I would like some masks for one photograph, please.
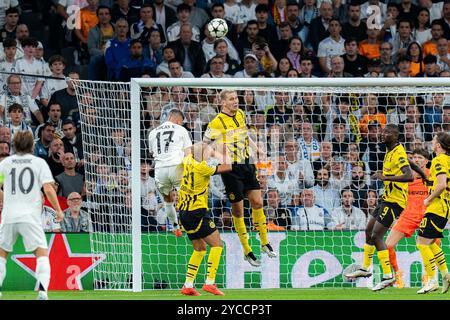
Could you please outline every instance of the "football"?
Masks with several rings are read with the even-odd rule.
[[[219,39],[223,37],[227,34],[228,30],[228,26],[225,20],[220,18],[216,18],[211,20],[208,24],[208,30],[211,36],[217,39]]]

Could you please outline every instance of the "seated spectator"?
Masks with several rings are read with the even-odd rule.
[[[259,64],[259,71],[264,72],[269,75],[276,71],[278,63],[274,57],[271,52],[268,44],[264,38],[258,37],[252,46],[252,50],[253,54],[257,57]]]
[[[301,58],[306,55],[306,49],[304,48],[302,40],[299,37],[295,36],[289,39],[289,51],[287,51],[285,55],[289,60],[292,67],[293,68],[299,72],[301,72]]]
[[[16,60],[24,56],[23,42],[24,40],[29,38],[30,34],[28,26],[22,23],[17,26],[16,33],[17,49],[15,58]]]
[[[62,140],[64,144],[64,148],[65,152],[69,152],[74,154],[76,165],[78,170],[84,164],[83,145],[81,132],[79,132],[74,122],[70,120],[66,120],[62,125],[62,129],[64,137],[63,136]]]
[[[422,53],[422,50],[420,46],[417,42],[413,41],[409,45],[407,49],[407,54],[409,57],[411,61],[411,69],[410,75],[414,77],[415,76],[420,73],[423,72],[424,68]]]
[[[31,126],[35,127],[34,123],[33,123],[31,114],[33,114],[39,122],[39,123],[43,123],[44,121],[43,117],[35,101],[28,95],[22,92],[22,81],[20,76],[16,75],[10,75],[7,79],[7,83],[8,87],[6,92],[0,96],[0,115],[3,125],[8,125],[11,120],[8,115],[5,111],[9,110],[9,107],[14,104],[20,104],[23,112],[24,121],[27,126]]]
[[[128,25],[131,25],[139,20],[139,10],[131,6],[130,5],[130,0],[118,0],[116,4],[115,3],[111,9],[112,21],[112,22],[116,24],[120,19],[124,19],[127,21]]]
[[[304,42],[306,47],[309,49],[313,49],[311,43],[309,42],[310,38],[310,27],[312,20],[316,18],[319,14],[318,5],[316,0],[306,0],[300,10],[299,3],[289,1],[287,5],[287,20],[291,27],[293,31],[293,33],[299,35]]]
[[[424,68],[423,72],[419,72],[416,76],[417,77],[439,77],[437,62],[437,60],[436,56],[432,55],[427,55],[423,60]]]
[[[57,215],[55,210],[49,206],[43,205],[42,211],[41,218],[43,229],[44,232],[58,233],[61,232],[61,225],[58,221],[57,223],[56,220]],[[43,198],[45,199],[44,195]]]
[[[59,186],[58,194],[62,196],[67,198],[71,192],[77,192],[81,194],[85,193],[84,179],[82,175],[81,175],[75,171],[76,165],[74,154],[67,151],[63,156],[62,160],[62,164],[64,168],[64,172],[56,176],[55,179]]]
[[[7,157],[11,155],[10,143],[9,143],[5,141],[0,141],[0,161]]]
[[[33,134],[33,130],[27,125],[25,120],[24,119],[24,110],[21,104],[14,103],[9,106],[8,111],[8,119],[11,119],[10,120],[6,125],[11,131],[11,137],[12,141],[14,139],[14,135],[16,132],[23,131],[29,131]]]
[[[271,230],[276,231],[276,230],[280,231],[283,230],[290,229],[292,223],[291,220],[291,214],[290,210],[283,205],[279,193],[279,189],[275,188],[269,186],[267,193],[267,207],[265,208],[265,212],[269,219],[272,223]]]
[[[437,59],[437,65],[440,72],[445,71],[450,71],[450,53],[448,53],[448,40],[444,38],[440,38],[438,41],[437,45],[438,51],[436,55]]]
[[[36,76],[22,76],[22,92],[27,95],[31,96],[32,100],[38,97],[43,85],[44,79],[38,77],[44,75],[44,64],[40,61],[35,58],[35,51],[38,44],[37,40],[33,38],[27,38],[22,41],[22,46],[24,54],[22,57],[17,59],[14,67],[16,72],[35,75]]]
[[[333,138],[331,140],[333,147],[333,154],[339,155],[343,156],[348,150],[348,144],[350,143],[349,134],[347,130],[347,124],[346,120],[341,117],[338,117],[333,120],[332,129],[332,134]]]
[[[280,202],[282,206],[287,206],[290,202],[293,194],[297,188],[297,180],[295,176],[291,175],[288,169],[288,165],[285,154],[279,154],[276,158],[276,166],[275,175],[268,177],[268,184],[269,188],[273,188],[277,189],[280,197]]]
[[[288,77],[288,73],[290,70],[294,70],[292,67],[291,63],[287,57],[282,57],[279,61],[277,69],[274,74],[275,77]]]
[[[319,62],[320,68],[323,73],[327,74],[331,72],[331,58],[334,56],[342,56],[345,52],[344,47],[345,39],[341,37],[340,33],[341,31],[341,25],[339,20],[335,19],[331,19],[329,22],[329,26],[328,29],[330,36],[321,41],[318,46],[317,57],[319,58]]]
[[[329,170],[325,167],[315,172],[315,184],[312,189],[314,193],[315,197],[315,204],[319,205],[325,209],[329,212],[331,212],[333,208],[339,207],[339,192],[333,188],[329,182],[330,177]]]
[[[303,122],[301,126],[302,134],[297,141],[299,145],[300,149],[300,153],[301,159],[305,159],[311,161],[311,162],[315,161],[319,158],[320,154],[320,149],[319,142],[314,138],[312,124],[309,122]]]
[[[161,37],[161,42],[166,43],[165,35],[163,27],[154,20],[154,7],[150,4],[146,3],[141,6],[140,11],[140,20],[137,22],[131,25],[130,29],[131,39],[139,39],[143,45],[147,45],[149,36],[152,30],[159,30]]]
[[[367,66],[368,72],[363,76],[366,77],[373,77],[371,78],[382,77],[383,75],[382,70],[382,66],[381,61],[379,58],[374,58],[370,60],[369,61]]]
[[[320,154],[319,158],[315,161],[312,162],[313,167],[314,171],[318,171],[326,166],[330,166],[331,165],[332,155],[332,143],[327,141],[322,141],[320,144]]]
[[[75,35],[77,43],[82,46],[87,47],[89,31],[97,25],[99,21],[99,15],[97,14],[99,7],[98,5],[99,1],[95,0],[88,0],[86,6],[81,9],[79,15],[80,23],[75,28],[73,34]]]
[[[365,214],[368,219],[370,217],[368,216],[373,216],[378,204],[378,195],[376,190],[370,189],[369,189],[367,193],[367,197],[364,201],[363,205],[362,210]]]
[[[78,73],[73,71],[68,74],[69,79],[65,82],[68,84],[66,89],[59,90],[54,93],[50,98],[49,105],[56,103],[60,104],[61,108],[61,120],[64,121],[67,119],[73,120],[78,126],[79,117],[78,100],[77,102],[76,93],[74,88],[73,81],[81,79]]]
[[[303,205],[297,208],[291,215],[292,223],[290,230],[295,231],[309,231],[324,230],[330,222],[331,217],[329,213],[326,209],[315,203],[317,202],[314,190],[310,189],[306,189],[302,192],[301,199]]]
[[[343,70],[345,70],[345,66],[344,59],[340,56],[334,56],[330,58],[330,64],[331,68],[329,74],[328,72],[328,77],[334,78],[345,77],[353,77],[353,75],[348,73]]]
[[[413,32],[415,40],[416,40],[422,47],[424,43],[432,38],[430,24],[430,11],[426,8],[420,8],[422,9],[418,10],[418,15],[416,20],[415,21],[415,25],[414,32]]]
[[[328,169],[330,174],[329,181],[330,187],[339,192],[346,187],[350,185],[351,181],[351,175],[349,171],[346,171],[346,164],[344,158],[341,156],[334,156],[331,161],[331,165]]]
[[[199,117],[199,113],[198,106],[195,104],[191,103],[183,110],[185,118],[183,125],[183,127],[187,129],[192,139],[193,143],[200,142],[203,140],[203,134],[202,125],[201,121]]]
[[[66,67],[66,61],[61,55],[55,55],[49,58],[49,65],[51,72],[51,76],[57,78],[61,78],[61,80],[51,79],[46,79],[43,85],[42,89],[40,93],[40,102],[44,107],[48,107],[48,104],[51,97],[55,92],[67,88],[67,84],[65,80],[64,71]]]
[[[403,55],[399,55],[397,59],[397,65],[398,73],[398,77],[410,77],[411,75],[411,60],[409,56]]]
[[[426,96],[424,99],[425,103],[423,115],[424,123],[426,127],[426,133],[429,134],[433,131],[431,129],[434,124],[438,124],[442,123],[442,115],[443,111],[444,95],[441,93],[437,93]],[[431,139],[427,139],[427,141],[431,140]],[[429,136],[425,137],[429,138]]]
[[[0,142],[5,142],[10,144],[10,146],[12,142],[11,135],[11,129],[7,127],[3,126],[0,126]]]
[[[143,76],[141,75],[147,74],[154,75],[156,66],[152,61],[148,59],[143,56],[143,48],[142,44],[139,39],[135,39],[130,41],[130,57],[126,60],[122,61],[122,65],[120,69],[119,77],[120,81],[129,82],[131,78],[139,78]]]
[[[67,200],[65,197],[59,196],[57,195],[57,200],[60,206],[61,210],[65,211],[68,207]],[[44,195],[44,201],[43,205],[50,208],[54,209],[52,205],[46,195]],[[58,184],[55,182],[54,182],[50,184],[54,189],[57,194],[58,189]]]
[[[284,143],[284,150],[288,167],[287,169],[288,175],[293,176],[297,183],[297,190],[301,191],[306,188],[312,187],[314,183],[314,176],[310,160],[304,159],[299,159],[299,146],[297,142],[293,139],[286,139]]]
[[[104,80],[103,76],[106,72],[105,57],[105,52],[107,48],[107,43],[114,38],[115,32],[115,28],[111,21],[111,13],[109,7],[104,6],[100,6],[97,10],[98,20],[98,24],[96,25],[89,31],[87,44],[90,57],[88,75],[89,80]]]
[[[168,43],[168,46],[172,47],[174,51],[176,57],[182,64],[184,70],[192,73],[196,77],[200,77],[203,73],[205,60],[202,48],[200,43],[192,40],[192,27],[189,23],[185,23],[180,26],[180,37],[178,40]]]
[[[271,46],[272,51],[275,58],[279,61],[281,58],[286,57],[286,55],[289,49],[289,43],[293,36],[293,31],[289,23],[287,22],[283,22],[278,26],[278,30],[280,35],[280,39]]]
[[[175,53],[173,48],[169,47],[165,47],[163,50],[163,61],[157,66],[156,70],[156,74],[159,75],[162,73],[168,76],[170,76],[169,65],[168,67],[168,62],[174,59],[175,59]]]
[[[116,37],[108,41],[105,52],[105,61],[107,68],[107,77],[108,81],[113,81],[119,79],[122,62],[127,60],[130,56],[130,40],[128,36],[129,28],[128,23],[125,19],[121,18],[117,20],[115,27],[116,33]]]
[[[174,23],[167,28],[167,42],[174,42],[180,38],[181,30],[181,26],[184,24],[188,24],[190,20],[191,16],[191,10],[192,10],[191,6],[184,3],[182,3],[177,6],[177,22]],[[192,26],[192,31],[191,36],[193,41],[200,42],[200,30],[196,25]]]
[[[256,6],[255,11],[256,16],[256,20],[258,24],[258,36],[264,38],[267,42],[271,44],[275,43],[279,39],[278,34],[276,29],[273,25],[269,23],[269,5],[261,3]]]
[[[218,39],[214,41],[213,48],[214,52],[214,56],[219,56],[223,58],[225,62],[224,68],[224,72],[232,76],[240,69],[240,61],[239,56],[236,50],[231,42],[225,37],[225,38]],[[209,69],[210,60],[208,60],[206,68]]]
[[[442,123],[442,130],[446,132],[450,132],[450,105],[445,105],[443,106]]]
[[[443,26],[439,20],[437,21],[432,21],[431,26],[431,39],[423,43],[422,47],[423,51],[423,55],[425,56],[430,54],[435,55],[438,53],[438,43],[439,39],[443,38],[447,38],[444,35],[444,31]]]
[[[244,60],[245,56],[252,53],[252,48],[253,44],[258,36],[259,31],[258,26],[258,24],[256,20],[250,20],[242,33],[241,33],[239,38],[236,44],[236,50],[237,48],[239,54],[240,60]]]
[[[169,112],[173,109],[177,109],[181,111],[183,111],[189,107],[189,103],[187,102],[186,102],[188,90],[183,87],[179,86],[175,86],[171,88],[170,93],[169,103],[163,106],[161,110],[160,123],[164,123],[168,118]]]
[[[235,73],[234,78],[250,78],[256,75],[258,71],[259,62],[257,57],[253,54],[247,54],[244,58],[244,69]]]
[[[11,39],[12,40],[16,39],[16,32],[19,20],[19,8],[17,7],[12,7],[8,8],[4,11],[5,19],[4,21],[0,21],[0,25],[2,29],[0,31],[0,42],[4,43],[3,42],[7,39]],[[5,8],[1,8],[0,10],[2,10]]]
[[[316,78],[316,76],[312,74],[313,67],[313,61],[312,57],[308,56],[305,56],[301,58],[301,66],[300,64],[301,71],[299,77],[306,78]]]
[[[413,34],[412,36],[413,25],[412,21],[407,18],[401,18],[398,22],[398,31],[390,41],[393,46],[393,55],[397,56],[407,54],[407,49],[410,43],[414,41]]]
[[[344,61],[344,73],[348,73],[354,77],[360,77],[367,73],[367,67],[368,61],[367,57],[363,56],[358,53],[358,46],[356,38],[350,37],[345,40],[344,45],[345,54],[342,57]],[[362,22],[361,25],[365,25]],[[358,17],[359,19],[359,12]]]
[[[367,193],[369,188],[366,182],[364,166],[363,161],[358,165],[353,166],[351,173],[351,179],[350,190],[353,192],[353,196],[356,202],[355,204],[358,208],[362,208],[365,200],[367,196]]]
[[[191,72],[187,71],[184,71],[180,61],[176,59],[173,59],[168,62],[169,74],[171,78],[194,78],[194,76]]]
[[[319,9],[319,15],[310,22],[309,29],[309,39],[308,41],[311,45],[314,52],[318,52],[319,43],[330,35],[328,28],[330,22],[333,17],[333,11],[332,4],[327,1],[321,1]]]
[[[64,212],[64,218],[61,224],[61,232],[76,232],[78,233],[83,232],[89,233],[93,232],[92,223],[88,212],[84,211],[82,208],[82,198],[80,194],[76,192],[71,192],[67,198],[67,202],[69,206]]]
[[[51,142],[52,142],[54,137],[55,129],[51,124],[47,123],[44,123],[40,128],[40,132],[38,133],[38,137],[39,137],[35,142],[34,155],[41,158],[46,159],[48,158],[48,154]]]
[[[365,134],[369,131],[367,125],[368,125],[370,121],[376,120],[380,123],[382,128],[384,128],[386,121],[386,115],[378,111],[378,98],[375,94],[369,93],[363,98],[363,102],[367,109],[367,113],[363,115],[360,121],[360,126],[359,126],[361,134]]]
[[[333,230],[364,230],[366,227],[367,220],[366,216],[362,210],[354,206],[353,205],[354,199],[352,191],[348,188],[345,188],[340,192],[342,205],[340,207],[336,208],[331,211],[331,222],[327,225],[328,229]]]
[[[386,119],[387,119],[387,123],[393,123],[391,124],[401,125],[405,123],[406,121],[406,109],[410,103],[409,97],[404,94],[400,94],[396,97],[395,101],[394,108],[388,111]]]
[[[367,29],[366,22],[361,20],[361,8],[359,4],[351,2],[348,6],[348,22],[342,25],[342,36],[347,40],[353,38],[356,42],[356,44],[366,39]],[[348,72],[351,73],[353,72]]]
[[[393,56],[392,55],[392,44],[389,42],[383,42],[380,47],[380,54],[381,68],[381,72],[384,73],[387,71],[395,68],[395,60]]]
[[[144,46],[144,56],[154,62],[155,65],[159,65],[163,60],[163,49],[164,47],[161,41],[161,34],[159,30],[152,30],[149,35],[148,41],[148,45]]]
[[[275,94],[275,105],[267,110],[266,122],[269,126],[273,124],[284,124],[289,122],[289,120],[292,116],[292,108],[288,107],[289,101],[289,94],[284,91],[276,91]]]
[[[227,74],[225,74],[224,69],[224,67],[225,63],[223,58],[219,56],[214,56],[211,60],[209,65],[210,67],[207,73],[203,74],[200,78],[230,78],[231,76]]]
[[[8,73],[14,73],[15,57],[17,49],[17,44],[16,40],[7,38],[3,42],[3,46],[4,56],[0,61],[0,71],[6,73],[0,75],[0,93],[7,89],[7,83]],[[3,52],[0,52],[0,55],[3,54]]]
[[[381,46],[380,35],[380,30],[376,28],[370,28],[368,29],[367,30],[367,39],[360,42],[359,45],[359,53],[364,56],[368,59],[379,58],[381,55],[380,50]]]
[[[44,72],[43,74],[46,76],[50,76],[52,72],[51,71],[48,63],[45,61],[44,56],[44,48],[42,42],[38,41],[38,44],[35,51],[34,56],[36,60],[41,62],[43,64]]]

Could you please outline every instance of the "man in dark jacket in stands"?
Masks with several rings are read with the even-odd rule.
[[[143,56],[143,45],[139,39],[135,39],[130,42],[130,56],[125,62],[122,66],[120,70],[120,81],[129,82],[131,78],[140,78],[143,74],[154,75],[155,73],[156,66],[153,61]]]

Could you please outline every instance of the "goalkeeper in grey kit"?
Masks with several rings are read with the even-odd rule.
[[[177,216],[171,193],[172,190],[179,189],[183,171],[182,161],[185,155],[184,150],[192,146],[192,142],[189,133],[185,128],[181,126],[184,120],[184,115],[179,109],[172,109],[169,113],[168,120],[160,125],[149,133],[149,147],[155,161],[155,180],[157,188],[164,198],[164,203],[165,211],[170,222],[174,227],[174,234],[180,237],[181,231],[177,222]]]

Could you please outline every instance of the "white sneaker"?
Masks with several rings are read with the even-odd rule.
[[[396,282],[396,278],[392,276],[393,277],[387,278],[383,278],[382,281],[372,288],[372,291],[379,291],[384,289],[392,285]]]
[[[261,261],[257,259],[253,252],[249,252],[248,254],[244,256],[244,260],[248,261],[252,266],[257,267],[261,266]]]
[[[443,283],[442,288],[441,294],[442,293],[444,294],[448,292],[450,285],[450,273],[446,273],[442,278]]]
[[[48,300],[48,297],[47,292],[43,291],[39,291],[38,295],[37,300]]]
[[[363,268],[360,268],[352,272],[345,274],[345,277],[352,279],[357,278],[363,277],[364,278],[370,277],[372,274],[373,273]]]
[[[422,288],[417,291],[417,294],[424,294],[435,291],[439,289],[439,286],[436,280],[434,279],[430,279],[426,284],[426,285],[422,287]]]
[[[266,254],[269,256],[267,257],[273,258],[277,257],[277,253],[275,252],[274,251],[271,245],[269,243],[261,247],[261,251]]]

